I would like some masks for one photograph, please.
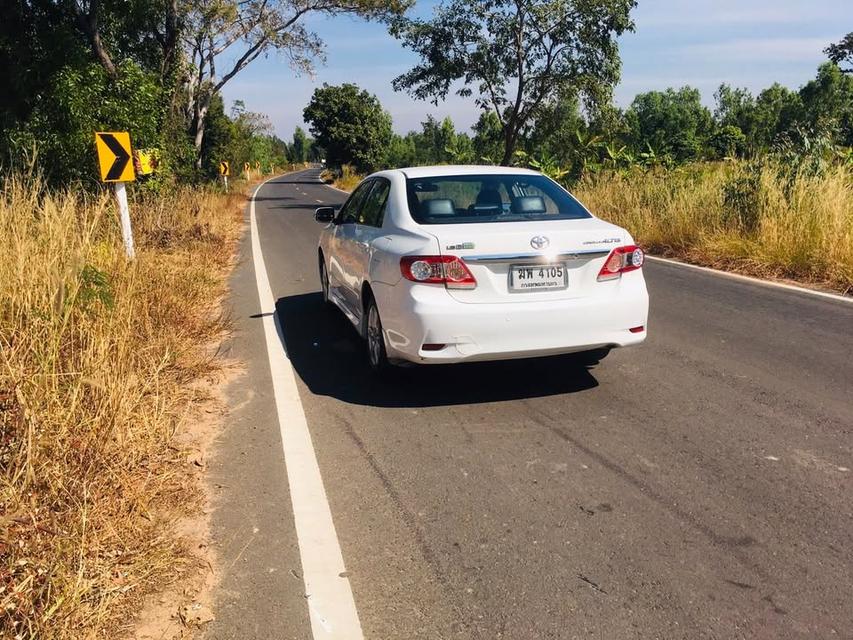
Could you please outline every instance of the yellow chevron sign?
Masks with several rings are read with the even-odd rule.
[[[131,162],[132,150],[129,132],[95,132],[95,139],[98,156],[101,180],[105,182],[125,182],[135,180],[135,175],[133,162]]]

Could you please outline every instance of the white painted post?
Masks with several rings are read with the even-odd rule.
[[[135,253],[127,196],[124,182],[115,182],[115,193],[119,209],[120,215],[122,234],[127,256],[131,260],[135,258]]]
[[[226,193],[228,193],[228,177],[227,175],[223,175],[224,183],[224,188]]]

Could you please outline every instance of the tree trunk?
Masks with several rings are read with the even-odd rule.
[[[204,137],[206,118],[211,102],[212,96],[207,95],[199,106],[196,121],[196,125],[194,143],[196,154],[196,169],[201,171],[202,165],[202,146]]]
[[[110,78],[115,82],[118,78],[118,72],[113,62],[102,41],[99,30],[99,16],[100,0],[91,0],[88,14],[83,14],[75,5],[74,15],[78,28],[88,39],[94,55],[106,72]]]
[[[178,8],[177,0],[169,0],[166,4],[166,8],[165,31],[162,43],[163,51],[163,58],[161,70],[161,77],[165,79],[175,70],[178,59],[179,52],[177,47],[179,35]]]
[[[115,82],[118,78],[118,73],[114,64],[105,48],[98,32],[97,31],[93,31],[90,36],[93,51],[110,78]]]
[[[515,132],[515,123],[511,121],[505,125],[504,132],[504,154],[501,162],[501,166],[511,166],[516,144],[517,144],[517,135]]]

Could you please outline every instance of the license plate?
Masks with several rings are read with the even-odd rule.
[[[510,291],[516,292],[529,291],[540,291],[565,289],[568,285],[567,270],[564,263],[531,265],[510,265]]]

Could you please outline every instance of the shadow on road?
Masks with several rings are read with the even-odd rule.
[[[428,366],[394,369],[388,379],[378,380],[369,372],[363,345],[354,328],[340,312],[323,304],[320,292],[280,298],[275,305],[283,333],[284,346],[297,373],[314,394],[334,397],[348,403],[382,407],[419,407],[482,403],[550,396],[583,391],[596,387],[598,383],[588,369],[567,355],[540,359],[458,365]]]
[[[337,211],[343,204],[328,202],[319,203],[315,200],[311,201],[306,201],[304,197],[283,196],[281,197],[267,197],[255,198],[255,202],[267,202],[266,210],[270,211],[275,210],[300,210],[306,213],[313,215],[316,209],[320,207],[331,207]]]

